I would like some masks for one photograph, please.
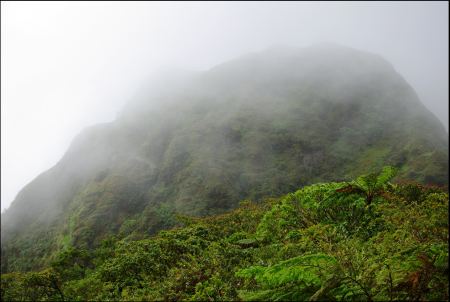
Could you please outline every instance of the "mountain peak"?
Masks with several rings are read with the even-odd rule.
[[[295,188],[316,182],[345,180],[389,164],[399,168],[399,179],[411,179],[424,183],[446,184],[448,180],[448,150],[445,131],[439,121],[422,106],[414,91],[398,73],[380,56],[330,43],[321,43],[305,48],[277,46],[258,53],[249,54],[200,73],[168,77],[158,83],[146,83],[144,89],[117,120],[111,123],[85,130],[58,164],[25,187],[2,217],[2,251],[10,270],[29,270],[39,267],[46,256],[36,257],[33,248],[22,243],[44,238],[58,246],[44,246],[41,255],[49,255],[69,245],[93,248],[104,238],[113,234],[119,234],[132,225],[138,234],[152,234],[171,225],[174,213],[197,215],[217,214],[236,207],[242,199],[260,200],[272,196],[279,196]]]

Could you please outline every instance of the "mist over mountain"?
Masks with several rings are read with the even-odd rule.
[[[380,56],[333,44],[319,44],[301,49],[279,46],[257,53],[247,54],[203,72],[172,71],[143,85],[114,122],[94,126],[86,129],[75,138],[63,158],[51,169],[43,173],[22,189],[10,207],[2,215],[2,271],[24,271],[40,268],[47,264],[55,253],[73,245],[92,248],[110,234],[139,239],[175,225],[175,213],[201,216],[220,213],[237,207],[239,201],[245,199],[258,200],[283,194],[312,183],[330,181],[342,181],[389,164],[399,169],[397,180],[411,179],[426,184],[446,185],[448,181],[448,136],[442,124],[422,104],[411,86]]]

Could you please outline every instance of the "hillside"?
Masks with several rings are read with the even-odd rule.
[[[2,272],[37,270],[49,264],[60,251],[73,247],[93,249],[111,234],[139,239],[176,225],[175,213],[200,216],[218,214],[237,207],[240,200],[249,199],[256,201],[285,194],[305,185],[325,181],[343,181],[388,164],[399,168],[397,180],[410,179],[426,184],[448,184],[448,137],[442,125],[422,104],[413,90],[388,62],[379,56],[335,45],[318,45],[303,49],[275,48],[241,57],[203,72],[173,74],[149,83],[127,105],[114,122],[88,128],[77,136],[64,156],[54,167],[40,175],[23,189],[2,216]]]
[[[17,300],[26,301],[238,301],[448,301],[448,194],[435,187],[412,184],[392,185],[389,181],[396,171],[386,166],[380,173],[360,177],[351,182],[315,184],[278,198],[269,199],[259,203],[245,201],[235,210],[216,216],[201,218],[181,216],[177,218],[184,226],[168,231],[161,231],[154,237],[135,241],[128,238],[109,237],[95,250],[71,248],[58,255],[50,266],[39,272],[2,274],[1,297],[3,301]]]

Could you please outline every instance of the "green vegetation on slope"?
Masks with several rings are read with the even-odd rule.
[[[387,166],[379,173],[359,177],[350,182],[314,184],[277,199],[267,199],[262,203],[242,202],[238,208],[225,214],[202,218],[178,216],[178,220],[185,226],[159,232],[153,237],[136,240],[129,234],[135,222],[130,221],[121,233],[122,237],[110,237],[94,250],[74,247],[66,248],[49,267],[37,272],[1,274],[1,300],[116,300],[191,300],[195,301],[232,300],[344,300],[349,301],[448,300],[448,194],[436,187],[428,187],[418,184],[390,184],[395,170]]]
[[[204,72],[186,76],[180,81],[165,80],[160,91],[154,91],[155,82],[148,83],[148,89],[131,101],[114,122],[89,127],[76,138],[60,162],[25,187],[1,217],[2,249],[2,272],[39,270],[47,266],[66,247],[73,246],[91,251],[99,247],[102,240],[114,235],[140,239],[176,225],[173,213],[197,216],[216,215],[236,208],[241,200],[249,199],[257,202],[268,197],[278,197],[312,183],[349,180],[368,171],[380,169],[386,164],[400,168],[396,180],[410,179],[422,184],[448,184],[448,136],[441,124],[420,102],[413,90],[389,64],[378,56],[343,47],[311,47],[278,52],[273,50],[249,55],[226,63]]]

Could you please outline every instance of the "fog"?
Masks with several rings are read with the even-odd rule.
[[[74,136],[87,126],[114,120],[125,104],[134,97],[138,88],[155,75],[173,68],[189,70],[206,70],[243,54],[263,50],[278,44],[302,47],[324,41],[333,42],[378,54],[388,60],[401,75],[411,84],[426,107],[438,117],[448,130],[448,2],[407,2],[310,3],[306,2],[222,3],[90,2],[5,2],[1,6],[1,163],[1,203],[2,211],[9,206],[20,189],[42,172],[52,166],[63,156]]]

